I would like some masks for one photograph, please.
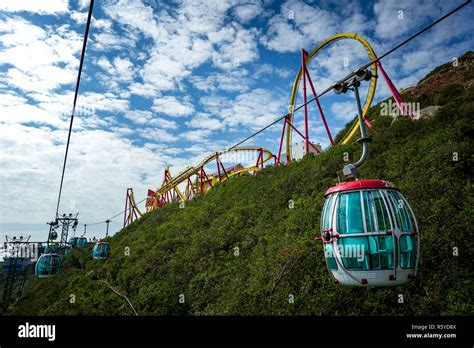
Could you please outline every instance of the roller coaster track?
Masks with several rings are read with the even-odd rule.
[[[151,211],[165,204],[172,202],[179,201],[183,202],[193,198],[194,195],[205,192],[213,187],[234,177],[247,174],[254,174],[263,168],[265,164],[276,157],[268,150],[263,148],[253,147],[239,147],[217,152],[211,153],[195,166],[189,166],[185,168],[173,177],[170,172],[168,166],[165,170],[162,185],[150,194],[148,196],[146,200],[146,212]],[[221,158],[226,155],[244,152],[252,152],[258,154],[256,164],[246,167],[239,168],[231,172],[227,172],[222,162]],[[129,224],[143,215],[143,213],[138,206],[142,201],[137,203],[132,189],[128,189],[127,193],[124,226]],[[217,177],[212,175],[210,177],[203,168],[215,161],[218,171]],[[184,195],[179,188],[179,185],[187,182]]]

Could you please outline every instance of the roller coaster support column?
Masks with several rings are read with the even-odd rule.
[[[259,155],[256,162],[256,167],[260,167],[262,170],[264,166],[263,159],[263,150],[261,147],[259,150]],[[255,172],[254,173],[255,175]]]
[[[124,218],[124,224],[123,226],[125,227],[130,224],[138,218],[133,205],[132,202],[133,189],[132,188],[128,188],[127,190],[125,203]]]
[[[303,54],[303,68],[302,70],[308,81],[314,97],[319,111],[326,130],[329,139],[332,146],[335,146],[333,139],[327,124],[326,119],[318,98],[311,78],[306,66],[306,62],[308,55],[308,54],[304,49],[302,50]],[[306,89],[304,93],[306,94]],[[305,99],[306,101],[306,97],[305,95]],[[308,140],[309,142],[309,137]]]
[[[305,62],[307,53],[303,48],[302,50],[302,68],[303,90],[304,112],[304,123],[305,131],[304,135],[305,147],[305,153],[309,153],[309,140],[308,121],[307,99],[306,82],[306,77],[307,75],[306,66]]]
[[[221,168],[227,180],[229,179],[228,175],[223,164],[222,163],[219,158],[219,154],[220,153],[216,152],[216,161],[218,172],[218,180],[221,181],[222,181],[221,176]]]
[[[298,135],[304,139],[305,139],[305,136],[291,123],[290,118],[291,120],[291,115],[287,114],[284,119],[284,123],[282,132],[282,136],[280,142],[278,157],[278,163],[280,163],[280,159],[282,146],[284,140],[284,136],[285,130],[287,125],[293,129]],[[313,143],[309,142],[308,141],[308,145],[312,147],[316,152],[316,153],[320,153],[321,152]],[[287,158],[287,162],[289,162],[292,160],[289,158]]]
[[[212,182],[211,181],[208,177],[203,167],[201,167],[200,170],[199,178],[200,180],[200,193],[202,193],[204,189],[204,178],[205,178],[209,185],[212,186]]]
[[[289,122],[288,120],[290,116],[290,114],[287,114],[284,118],[283,126],[282,129],[282,133],[280,141],[278,154],[276,158],[276,162],[279,164],[281,164],[281,152],[283,144],[286,127]],[[292,158],[288,158],[287,157],[286,162],[290,162]]]

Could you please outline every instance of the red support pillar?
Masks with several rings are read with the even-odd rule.
[[[204,184],[203,179],[204,181],[203,174],[203,170],[201,166],[200,173],[200,193],[204,192],[203,191],[203,186]]]
[[[219,155],[217,151],[216,153],[216,162],[218,173],[218,177],[220,182],[221,180],[221,174],[219,162]]]
[[[224,174],[227,180],[229,180],[229,177],[225,168],[222,162],[219,159],[219,163]],[[220,182],[220,179],[219,180]]]
[[[376,61],[376,63],[377,67],[382,75],[388,86],[397,105],[403,116],[404,115],[405,115],[405,111],[403,106],[404,100],[402,96],[392,82],[388,75],[383,68],[380,62],[381,61]],[[413,121],[414,117],[410,112],[409,114],[405,116],[408,116],[409,116]]]
[[[256,162],[256,167],[261,167],[259,168],[263,169],[263,150],[261,147],[259,150],[259,155]]]
[[[310,76],[308,72],[306,70],[307,77],[314,97],[319,111],[325,127],[327,133],[331,144],[333,146],[335,146],[333,139],[327,124],[325,116],[316,93],[315,89]]]
[[[291,116],[288,114],[284,117],[284,121],[282,131],[279,148],[277,159],[277,162],[280,163],[281,153],[283,143],[284,139],[284,135],[286,127],[288,121],[286,120]],[[288,162],[288,159],[287,160]]]
[[[124,228],[127,224],[128,207],[129,199],[129,192],[130,188],[127,188],[125,203],[124,216],[124,222],[123,226]]]
[[[303,90],[304,112],[305,134],[304,140],[305,142],[305,150],[307,154],[309,151],[309,147],[308,143],[309,139],[308,134],[308,115],[307,100],[306,79],[306,61],[307,53],[303,48],[302,51],[302,68]]]

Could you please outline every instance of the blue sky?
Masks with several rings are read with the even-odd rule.
[[[61,212],[79,212],[81,224],[104,220],[122,209],[126,187],[133,187],[138,199],[145,196],[147,189],[159,187],[166,164],[174,174],[188,165],[197,164],[206,154],[230,146],[287,112],[292,84],[301,62],[301,48],[311,51],[317,44],[339,32],[355,32],[366,38],[379,55],[460,2],[456,1],[264,1],[107,1],[96,1],[87,50],[64,187]],[[34,0],[0,1],[0,166],[0,234],[25,232],[40,238],[47,233],[45,222],[53,219],[73,95],[88,8],[88,1]],[[383,61],[383,66],[399,89],[413,85],[429,71],[473,48],[472,21],[473,15],[472,4]],[[354,42],[345,41],[335,44],[312,61],[309,68],[317,91],[321,91],[331,83],[367,60],[362,47]],[[355,113],[355,104],[351,96],[330,95],[320,99],[334,136]],[[246,144],[262,146],[276,152],[281,128],[280,123]],[[319,116],[311,105],[310,124],[312,141],[328,144]],[[390,96],[385,84],[380,79],[376,95],[376,101]],[[90,236],[103,234],[105,225],[91,227]],[[121,227],[119,217],[111,226],[114,231]],[[296,116],[296,124],[301,125],[302,113]]]

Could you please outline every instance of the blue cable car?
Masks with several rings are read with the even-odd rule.
[[[36,264],[35,271],[37,278],[48,278],[53,277],[59,274],[61,270],[62,262],[62,257],[58,254],[49,253],[51,254],[45,254],[41,255]]]
[[[79,248],[82,248],[87,247],[88,243],[87,238],[85,237],[81,237],[79,238],[78,238],[76,246]]]
[[[69,239],[68,244],[71,248],[74,248],[78,246],[78,244],[79,238],[77,237],[72,237],[74,238]]]
[[[88,243],[87,238],[85,237],[74,237],[70,239],[68,243],[71,248],[80,248],[87,247]]]
[[[418,266],[419,242],[417,221],[411,207],[399,191],[385,180],[358,180],[349,182],[343,182],[328,189],[321,219],[321,235],[318,239],[323,241],[325,255],[328,268],[336,283],[343,285],[360,286],[387,286],[404,284],[416,275]]]
[[[108,242],[100,242],[96,243],[93,249],[93,258],[96,259],[106,259],[109,257],[110,251],[110,246]]]

